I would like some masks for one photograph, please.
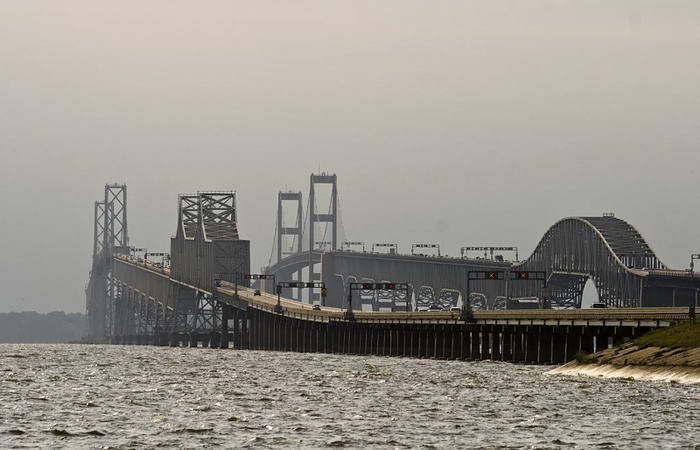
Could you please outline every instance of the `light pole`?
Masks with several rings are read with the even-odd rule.
[[[281,304],[281,293],[282,287],[278,285],[276,287],[277,299],[277,303],[275,306],[275,312],[279,313],[283,312],[283,310]]]
[[[354,313],[352,307],[352,290],[353,292],[352,286],[349,290],[348,297],[348,306],[344,316],[347,321],[355,321],[355,318]]]

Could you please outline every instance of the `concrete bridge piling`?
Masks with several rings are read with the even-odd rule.
[[[128,345],[156,345],[176,347],[201,347],[224,349],[323,353],[474,361],[487,360],[534,364],[562,364],[575,358],[577,354],[591,353],[639,336],[652,328],[653,324],[630,321],[613,326],[604,323],[579,325],[545,324],[513,324],[467,323],[452,319],[414,319],[409,321],[373,320],[350,321],[311,315],[282,313],[275,312],[274,308],[257,306],[244,311],[225,307],[220,329],[117,337],[113,343]]]

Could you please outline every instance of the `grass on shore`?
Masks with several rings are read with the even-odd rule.
[[[682,322],[667,328],[660,328],[647,333],[634,340],[635,344],[641,347],[650,347],[648,346],[679,348],[679,347],[690,348],[696,348],[700,347],[700,321],[694,321]]]

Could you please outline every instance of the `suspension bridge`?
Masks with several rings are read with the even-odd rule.
[[[700,288],[700,276],[691,270],[674,270],[664,265],[635,227],[613,215],[563,218],[548,229],[530,257],[519,261],[516,247],[463,247],[461,257],[445,257],[436,243],[416,243],[402,254],[396,243],[348,241],[341,218],[336,174],[311,174],[305,213],[302,192],[278,192],[276,229],[267,267],[252,272],[250,265],[250,242],[239,237],[235,191],[207,191],[179,195],[176,235],[170,239],[170,253],[153,253],[129,243],[126,185],[105,185],[104,197],[94,205],[93,264],[86,293],[90,340],[94,342],[248,348],[295,351],[313,351],[554,363],[570,360],[576,352],[587,352],[693,316]],[[581,309],[583,290],[589,278],[595,285],[602,309]],[[318,207],[318,184],[331,187],[328,209]],[[501,254],[515,250],[512,261]],[[473,257],[473,251],[485,252],[483,256]]]

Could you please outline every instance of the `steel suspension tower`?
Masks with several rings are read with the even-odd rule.
[[[127,194],[127,187],[123,184],[106,184],[104,194],[104,200],[95,202],[94,209],[93,260],[86,294],[86,307],[88,319],[88,337],[92,339],[105,339],[111,337],[114,326],[114,304],[119,294],[112,276],[112,254],[117,253],[128,253]]]

